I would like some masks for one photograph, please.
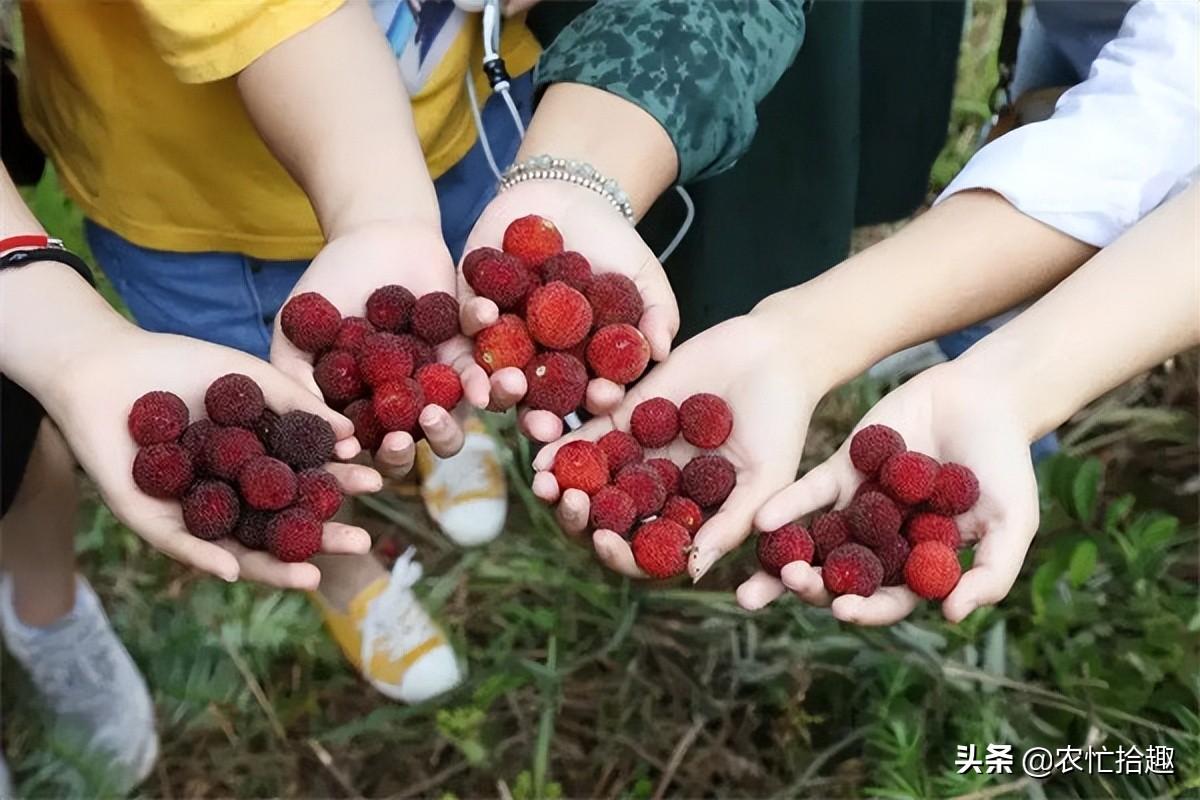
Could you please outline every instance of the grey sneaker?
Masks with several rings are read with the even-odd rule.
[[[66,616],[44,629],[25,625],[17,617],[12,604],[12,582],[5,576],[0,577],[0,632],[10,653],[24,667],[55,719],[56,728],[71,731],[86,741],[87,751],[101,757],[112,766],[106,769],[109,789],[123,793],[133,788],[149,774],[157,757],[158,745],[153,706],[146,684],[130,656],[113,631],[96,594],[82,577],[77,577],[75,606]]]

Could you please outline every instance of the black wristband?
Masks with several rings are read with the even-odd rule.
[[[70,267],[84,279],[91,287],[95,288],[95,281],[91,271],[82,258],[70,251],[62,248],[52,247],[14,250],[0,256],[0,269],[24,266],[34,262],[52,261],[64,264]]]

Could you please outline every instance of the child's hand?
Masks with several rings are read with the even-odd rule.
[[[933,367],[886,396],[860,421],[857,429],[874,423],[890,426],[903,436],[909,449],[925,453],[940,461],[962,463],[975,472],[982,492],[974,508],[955,519],[965,542],[977,541],[973,564],[941,606],[949,621],[959,622],[978,607],[1000,601],[1012,587],[1038,525],[1039,511],[1037,487],[1029,450],[1030,438],[994,381],[979,379],[957,362]],[[882,587],[869,597],[847,596],[832,598],[825,589],[819,569],[799,561],[784,567],[781,580],[760,572],[738,587],[738,602],[747,609],[760,609],[788,589],[812,605],[830,605],[837,619],[864,625],[888,625],[905,618],[921,600],[904,586]],[[769,500],[754,517],[757,529],[768,531],[827,506],[846,507],[863,478],[849,461],[849,438],[833,456]]]
[[[740,544],[750,532],[754,514],[768,498],[794,478],[802,451],[811,412],[822,391],[794,366],[794,340],[786,336],[787,329],[763,317],[753,315],[732,319],[686,342],[637,384],[612,413],[592,420],[575,432],[543,450],[535,460],[534,492],[547,503],[558,501],[557,516],[564,530],[575,535],[587,529],[590,507],[588,494],[571,488],[562,494],[550,469],[559,446],[578,437],[594,440],[615,427],[627,431],[632,410],[643,400],[663,395],[677,404],[693,394],[705,391],[722,397],[732,409],[734,421],[731,436],[718,450],[737,470],[737,484],[720,509],[697,531],[687,571],[697,580],[722,556]],[[601,561],[624,575],[644,577],[625,539],[613,531],[596,531],[592,540]],[[680,438],[663,451],[646,450],[647,459],[665,454],[681,466],[699,451]]]
[[[376,289],[387,284],[403,285],[417,296],[436,291],[455,293],[454,267],[439,230],[381,223],[358,228],[327,243],[292,291],[292,295],[314,291],[326,296],[344,316],[364,316],[367,297]],[[453,365],[459,372],[467,402],[478,407],[485,407],[488,401],[488,383],[486,373],[474,363],[469,340],[459,335],[437,347],[439,360]],[[453,455],[461,448],[464,436],[461,426],[452,414],[432,404],[421,412],[420,423],[433,450],[441,456]],[[277,318],[271,348],[271,362],[320,397],[313,375],[313,357],[291,344],[281,332]],[[377,466],[389,475],[401,476],[410,470],[416,453],[413,437],[406,432],[391,432],[384,439],[375,456]]]
[[[652,359],[660,361],[666,357],[679,326],[679,315],[674,295],[660,263],[635,230],[605,199],[590,190],[559,181],[530,181],[503,192],[487,206],[469,237],[466,251],[485,246],[499,247],[509,222],[529,214],[538,214],[552,221],[561,231],[567,249],[581,252],[592,264],[595,273],[616,272],[633,279],[643,297],[645,308],[638,327],[650,344]],[[493,301],[476,296],[459,274],[459,293],[464,333],[472,336],[499,319],[499,310]],[[490,376],[493,408],[508,408],[520,402],[528,389],[523,371],[507,367]],[[593,414],[609,414],[622,400],[624,388],[610,381],[598,378],[589,382],[584,405]],[[548,411],[524,411],[521,425],[530,438],[548,443],[562,435],[563,421]]]
[[[268,363],[231,349],[184,337],[149,333],[122,324],[111,336],[97,337],[93,349],[76,355],[40,398],[69,443],[80,464],[95,481],[106,504],[118,518],[154,548],[191,567],[230,580],[242,578],[285,588],[316,589],[321,575],[311,563],[282,563],[266,552],[251,551],[230,538],[211,543],[192,536],[184,527],[179,501],[158,499],[142,493],[133,482],[131,469],[137,449],[125,422],[135,399],[151,390],[168,390],[185,399],[194,419],[204,416],[204,394],[210,382],[231,371],[248,375],[262,387],[268,406],[278,413],[299,409],[321,416],[331,423],[338,440],[335,450],[340,459],[353,457],[359,449],[349,420],[325,407],[322,402]],[[363,529],[334,522],[324,524],[323,553],[364,553],[370,549],[370,538]],[[347,494],[378,492],[382,483],[380,475],[368,467],[349,464],[327,465]]]

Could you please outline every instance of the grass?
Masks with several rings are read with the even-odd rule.
[[[1194,352],[1135,380],[1080,413],[1062,432],[1068,453],[1042,466],[1043,526],[1023,574],[1009,599],[953,628],[929,609],[888,630],[865,630],[838,624],[828,613],[785,601],[756,616],[737,610],[728,589],[751,570],[749,552],[731,558],[697,587],[634,584],[601,571],[585,551],[568,542],[529,491],[530,446],[500,417],[513,502],[504,536],[485,549],[462,553],[439,535],[411,492],[377,497],[359,509],[384,550],[414,543],[427,570],[418,592],[444,625],[470,669],[466,684],[439,702],[411,708],[388,702],[363,684],[345,663],[304,596],[198,578],[149,550],[92,497],[80,519],[79,557],[154,691],[164,749],[155,773],[138,791],[142,797],[554,797],[1111,798],[1200,796],[1200,606],[1197,602],[1197,364]],[[2,691],[7,755],[25,794],[40,797],[93,797],[105,794],[98,769],[46,726],[24,678],[9,668]],[[1010,775],[957,774],[953,761],[958,744],[1027,746],[1174,746],[1175,775],[1064,774],[1040,782]],[[971,23],[950,142],[939,164],[950,170],[969,152],[990,82],[982,70],[995,32],[995,0],[980,7]],[[827,455],[886,386],[863,379],[824,401],[804,455],[806,467]],[[77,215],[48,183],[30,198],[55,229],[78,227]]]

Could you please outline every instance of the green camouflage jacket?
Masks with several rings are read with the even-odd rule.
[[[539,89],[556,82],[583,83],[614,93],[634,103],[655,117],[671,136],[679,155],[681,183],[716,174],[731,167],[752,141],[757,125],[756,106],[795,58],[804,37],[805,25],[803,0],[601,0],[568,25],[545,50],[534,78]]]

